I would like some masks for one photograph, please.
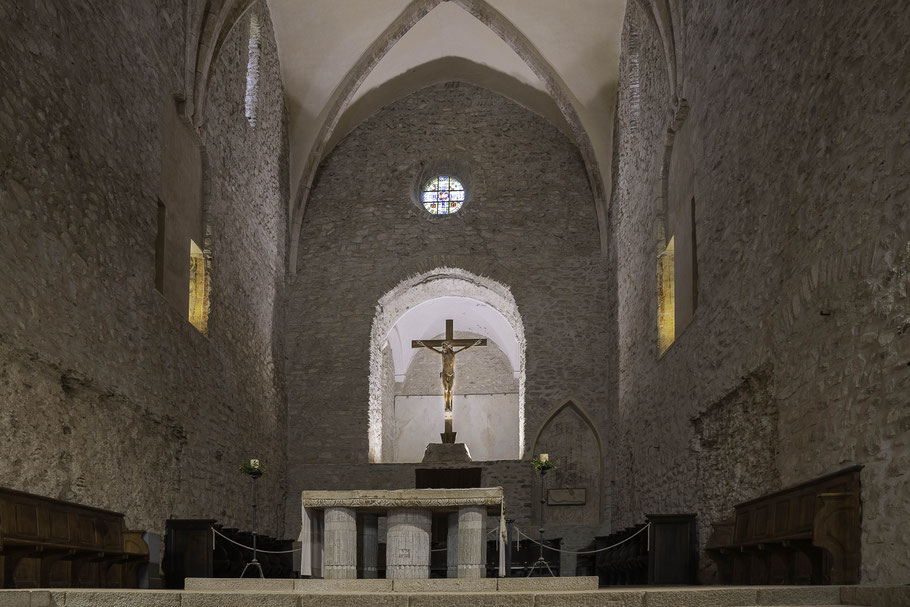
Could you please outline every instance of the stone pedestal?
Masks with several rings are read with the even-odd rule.
[[[485,577],[486,568],[486,532],[487,508],[480,506],[463,506],[458,509],[457,538],[457,578],[480,578]]]
[[[458,578],[458,511],[449,513],[448,517],[447,540],[447,578]]]
[[[430,560],[430,537],[432,518],[430,510],[411,508],[395,508],[389,510],[387,516],[387,539],[386,570],[388,579],[428,579]]]
[[[377,579],[378,563],[378,515],[372,514],[365,514],[362,518],[360,533],[360,543],[362,571],[362,577],[366,579]]]
[[[325,508],[324,521],[324,565],[323,574],[326,579],[356,579],[357,530],[355,510],[351,508],[339,507]]]
[[[428,443],[422,463],[464,463],[472,461],[466,444],[462,443],[446,444],[448,443]]]

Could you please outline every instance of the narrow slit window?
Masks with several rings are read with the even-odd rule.
[[[641,82],[640,59],[640,41],[641,39],[639,25],[633,21],[630,24],[628,36],[628,79],[629,101],[629,129],[633,132],[637,131],[640,115],[640,86]]]
[[[658,261],[658,328],[659,332],[658,339],[659,351],[662,355],[675,339],[675,246],[672,236],[664,252],[660,254]]]
[[[205,256],[202,250],[191,239],[190,244],[189,293],[189,320],[202,334],[207,334],[207,325],[209,309],[209,280]]]
[[[248,58],[245,99],[245,115],[251,127],[255,127],[257,120],[261,43],[261,28],[257,14],[252,14],[249,23]]]

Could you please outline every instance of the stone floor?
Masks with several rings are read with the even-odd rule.
[[[69,589],[41,590],[0,590],[0,607],[745,607],[766,606],[787,607],[807,605],[830,607],[841,605],[864,607],[910,607],[910,586],[830,586],[684,587],[596,589],[596,578],[470,579],[468,580],[273,580],[191,579],[183,591]]]

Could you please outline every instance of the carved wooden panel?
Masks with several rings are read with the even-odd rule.
[[[49,539],[58,543],[66,543],[70,541],[70,536],[69,521],[65,512],[52,509],[49,513],[50,526],[49,524]]]
[[[15,511],[15,524],[12,533],[35,538],[38,538],[38,518],[36,509],[34,505],[18,503],[14,505]]]

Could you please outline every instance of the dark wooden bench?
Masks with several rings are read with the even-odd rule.
[[[138,567],[149,562],[149,551],[140,531],[129,531],[124,528],[123,514],[4,488],[0,488],[0,588],[64,587],[97,587],[134,588],[138,586]]]
[[[617,531],[607,536],[598,536],[586,550],[602,550],[597,553],[578,556],[576,575],[597,574],[600,586],[646,585],[679,585],[695,583],[697,565],[696,514],[647,514],[646,522]],[[610,546],[616,546],[608,550],[603,549]],[[650,523],[650,529],[644,529]]]
[[[859,582],[861,515],[860,473],[862,466],[855,466],[754,499],[736,505],[734,519],[713,524],[713,532],[706,546],[707,552],[717,564],[722,583],[739,584],[853,584]]]

